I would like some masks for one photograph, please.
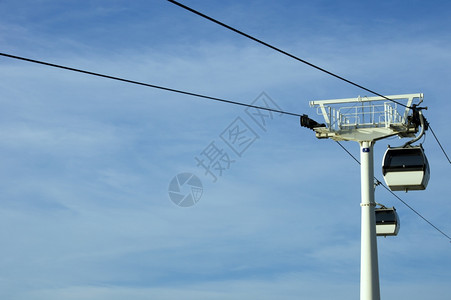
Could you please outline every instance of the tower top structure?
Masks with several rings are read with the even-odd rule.
[[[423,93],[412,94],[392,95],[384,97],[363,97],[327,100],[315,100],[309,102],[311,107],[317,107],[317,114],[324,116],[325,124],[312,128],[316,133],[316,137],[320,139],[326,138],[330,138],[337,141],[347,140],[360,142],[365,141],[374,141],[391,136],[398,135],[401,137],[414,137],[419,125],[412,121],[413,118],[409,114],[413,105],[419,105],[423,100]],[[416,98],[418,104],[413,104]]]

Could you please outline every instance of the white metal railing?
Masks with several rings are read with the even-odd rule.
[[[376,127],[389,127],[392,125],[399,125],[406,124],[405,114],[398,111],[398,107],[396,103],[389,102],[385,102],[382,104],[376,104],[369,102],[365,103],[358,105],[336,108],[326,105],[317,106],[317,112],[319,115],[323,115],[329,130],[336,131],[355,128]]]

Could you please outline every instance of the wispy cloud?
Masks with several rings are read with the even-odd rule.
[[[196,165],[194,158],[242,112],[243,108],[208,102],[203,100],[1,58],[0,80],[2,105],[0,126],[1,184],[0,235],[5,242],[1,251],[0,285],[4,299],[177,299],[295,299],[358,298],[360,214],[359,166],[331,141],[316,140],[312,131],[299,127],[299,119],[286,116],[277,120],[229,171],[214,184]],[[25,17],[52,14],[48,7],[35,14],[31,8],[22,12],[22,24],[11,17],[0,22],[5,47],[16,54],[121,77],[249,103],[264,90],[284,109],[320,118],[308,105],[308,100],[358,96],[362,92],[305,66],[257,45],[215,35],[193,19],[168,18],[167,8],[153,3],[148,13],[152,20],[122,15],[137,9],[114,6],[112,11],[86,10],[79,5],[36,26]],[[446,147],[449,143],[446,112],[448,44],[431,35],[427,43],[410,44],[411,39],[368,45],[369,40],[381,37],[373,30],[368,38],[360,34],[366,21],[355,18],[328,35],[328,26],[319,28],[316,34],[307,35],[308,19],[276,20],[256,30],[285,45],[293,53],[384,93],[426,92],[429,119]],[[425,223],[389,195],[377,188],[378,202],[395,203],[403,220],[399,237],[379,240],[382,294],[419,300],[425,293],[444,300],[450,287],[435,274],[449,275],[448,243]],[[447,231],[449,204],[444,196],[449,171],[443,165],[431,136],[425,141],[434,167],[430,190],[399,195]],[[183,209],[172,204],[167,193],[169,181],[179,172],[195,172],[204,183],[204,195],[196,206]],[[142,35],[109,30],[125,23],[142,30],[150,21],[154,26],[146,40]],[[240,3],[223,11],[244,7],[266,20],[272,12],[253,7],[254,3]],[[301,28],[305,35],[283,35],[283,28]],[[378,167],[385,145],[386,141],[376,144],[376,163]],[[323,18],[334,15],[320,8],[304,4],[305,8],[324,13]],[[358,144],[344,143],[358,157]],[[191,25],[200,30],[186,35],[180,34]],[[82,30],[73,23],[87,21]],[[341,24],[340,17],[335,16],[331,24]],[[71,16],[70,27],[61,16]],[[239,25],[250,21],[235,17]],[[335,32],[350,33],[343,39]],[[46,26],[63,26],[49,30]],[[98,32],[107,34],[100,40]],[[280,6],[270,2],[267,7]]]

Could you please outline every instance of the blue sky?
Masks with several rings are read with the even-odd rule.
[[[0,153],[2,157],[0,177],[0,298],[5,299],[268,299],[356,299],[359,294],[360,236],[360,166],[331,140],[317,140],[312,131],[300,127],[297,117],[274,115],[263,130],[239,107],[41,66],[0,57]],[[322,121],[308,105],[309,100],[357,97],[368,93],[279,54],[164,1],[8,1],[0,1],[0,38],[1,52],[246,103],[256,100],[263,93],[285,110],[308,115]],[[385,95],[424,92],[426,115],[443,146],[451,153],[451,141],[449,133],[451,47],[449,14],[451,6],[447,1],[255,1],[185,1],[185,4],[311,62]],[[378,238],[380,283],[382,299],[448,299],[450,294],[451,259],[449,241],[382,188],[376,188],[376,201],[397,208],[402,224],[397,238]],[[431,166],[431,178],[427,191],[396,194],[449,235],[451,231],[449,195],[450,167],[430,132],[423,143]],[[231,152],[232,162],[215,183],[194,160],[213,142],[227,150],[220,135],[239,116],[259,137],[240,157]],[[182,208],[169,201],[168,186],[175,175],[184,172],[195,173],[203,183],[203,197],[192,207]],[[375,176],[382,180],[380,163],[387,144],[400,145],[404,142],[395,138],[375,143]],[[358,143],[343,143],[356,157],[359,153]]]

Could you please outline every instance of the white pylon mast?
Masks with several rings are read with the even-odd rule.
[[[360,299],[369,299],[376,300],[380,299],[379,275],[378,266],[377,239],[376,233],[375,210],[376,204],[374,194],[374,169],[373,150],[374,142],[370,141],[364,141],[360,143],[361,187],[361,253],[360,288]]]
[[[361,264],[360,281],[360,300],[380,300],[380,294],[377,247],[375,213],[374,180],[374,173],[373,148],[376,141],[391,136],[398,135],[402,137],[413,137],[418,130],[418,126],[410,123],[408,118],[414,99],[418,99],[418,104],[423,101],[423,93],[414,94],[394,95],[383,97],[362,97],[342,99],[311,101],[309,106],[316,106],[318,114],[323,115],[326,124],[319,124],[305,116],[308,120],[301,119],[301,124],[314,130],[318,139],[329,138],[338,141],[358,141],[360,146],[361,182]],[[396,104],[401,102],[404,106]],[[387,98],[397,102],[387,100]]]

